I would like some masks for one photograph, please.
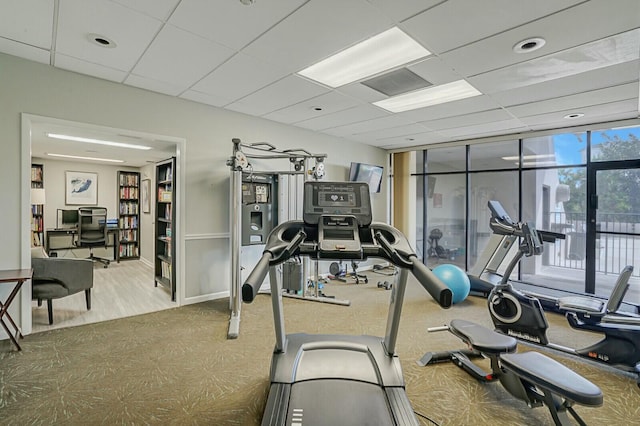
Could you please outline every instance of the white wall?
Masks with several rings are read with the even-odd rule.
[[[1,221],[5,225],[4,244],[0,245],[0,269],[28,268],[28,238],[22,238],[21,221],[29,218],[28,190],[20,190],[19,180],[29,180],[29,172],[21,170],[21,112],[111,127],[171,136],[186,139],[185,204],[183,211],[186,224],[184,236],[186,240],[185,293],[190,295],[187,303],[225,294],[228,290],[228,260],[224,258],[228,251],[229,169],[224,165],[232,150],[231,138],[239,138],[246,142],[268,141],[281,149],[302,147],[310,151],[327,153],[328,179],[344,179],[351,160],[374,164],[386,164],[387,153],[381,149],[221,109],[57,69],[0,53],[0,120],[2,155],[0,159],[0,180],[5,183],[0,191],[3,202]],[[386,221],[386,184],[372,200],[375,221]],[[14,318],[24,321],[31,314],[27,308],[19,313],[17,303],[12,308]],[[5,297],[9,290],[3,286],[0,297]]]

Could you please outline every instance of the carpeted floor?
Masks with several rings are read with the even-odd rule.
[[[253,304],[243,306],[240,334],[238,340],[227,340],[228,300],[212,301],[129,318],[29,335],[24,340],[22,353],[10,349],[7,341],[0,343],[0,425],[170,424],[259,425],[267,395],[269,366],[274,340],[270,301],[268,295],[260,295]],[[408,395],[415,410],[441,425],[553,425],[546,407],[531,409],[508,394],[499,383],[480,384],[450,362],[422,368],[414,363],[427,351],[459,348],[463,344],[448,332],[426,333],[427,327],[443,324],[454,318],[462,318],[491,326],[485,299],[472,297],[448,310],[441,310],[414,280],[410,277],[397,350],[403,365]],[[389,278],[370,273],[370,284],[327,284],[324,293],[352,301],[349,307],[289,299],[284,301],[287,332],[358,334],[384,335],[390,291],[377,288],[376,281]],[[572,368],[599,386],[605,395],[604,406],[596,408],[577,406],[577,410],[589,424],[625,425],[640,424],[640,390],[631,376],[545,350],[548,355]],[[548,314],[551,339],[566,345],[581,345],[597,340],[597,336],[571,330],[562,316]],[[531,350],[528,346],[520,345],[520,351]]]

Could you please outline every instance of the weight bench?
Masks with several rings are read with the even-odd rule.
[[[500,334],[480,325],[464,320],[454,319],[449,326],[433,328],[428,331],[439,331],[448,330],[468,345],[470,349],[444,352],[428,352],[417,363],[422,366],[445,361],[451,361],[477,379],[483,381],[499,380],[509,393],[525,402],[531,408],[547,405],[556,425],[572,425],[569,414],[581,425],[587,425],[573,409],[574,404],[590,406],[601,406],[603,402],[602,392],[597,386],[564,365],[538,352],[515,353],[517,342],[514,338]],[[489,374],[470,360],[475,357],[485,357],[491,360],[491,370]]]

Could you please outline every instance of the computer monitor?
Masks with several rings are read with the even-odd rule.
[[[79,219],[78,209],[69,210],[63,209],[57,209],[57,219],[56,228],[72,228],[77,226]]]

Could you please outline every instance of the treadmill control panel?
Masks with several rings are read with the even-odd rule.
[[[367,226],[371,224],[372,219],[369,188],[367,183],[361,182],[324,182],[314,181],[312,182],[305,182],[304,195],[304,205],[303,218],[305,223],[309,225],[320,225],[320,220],[322,216],[354,216],[358,226]]]

